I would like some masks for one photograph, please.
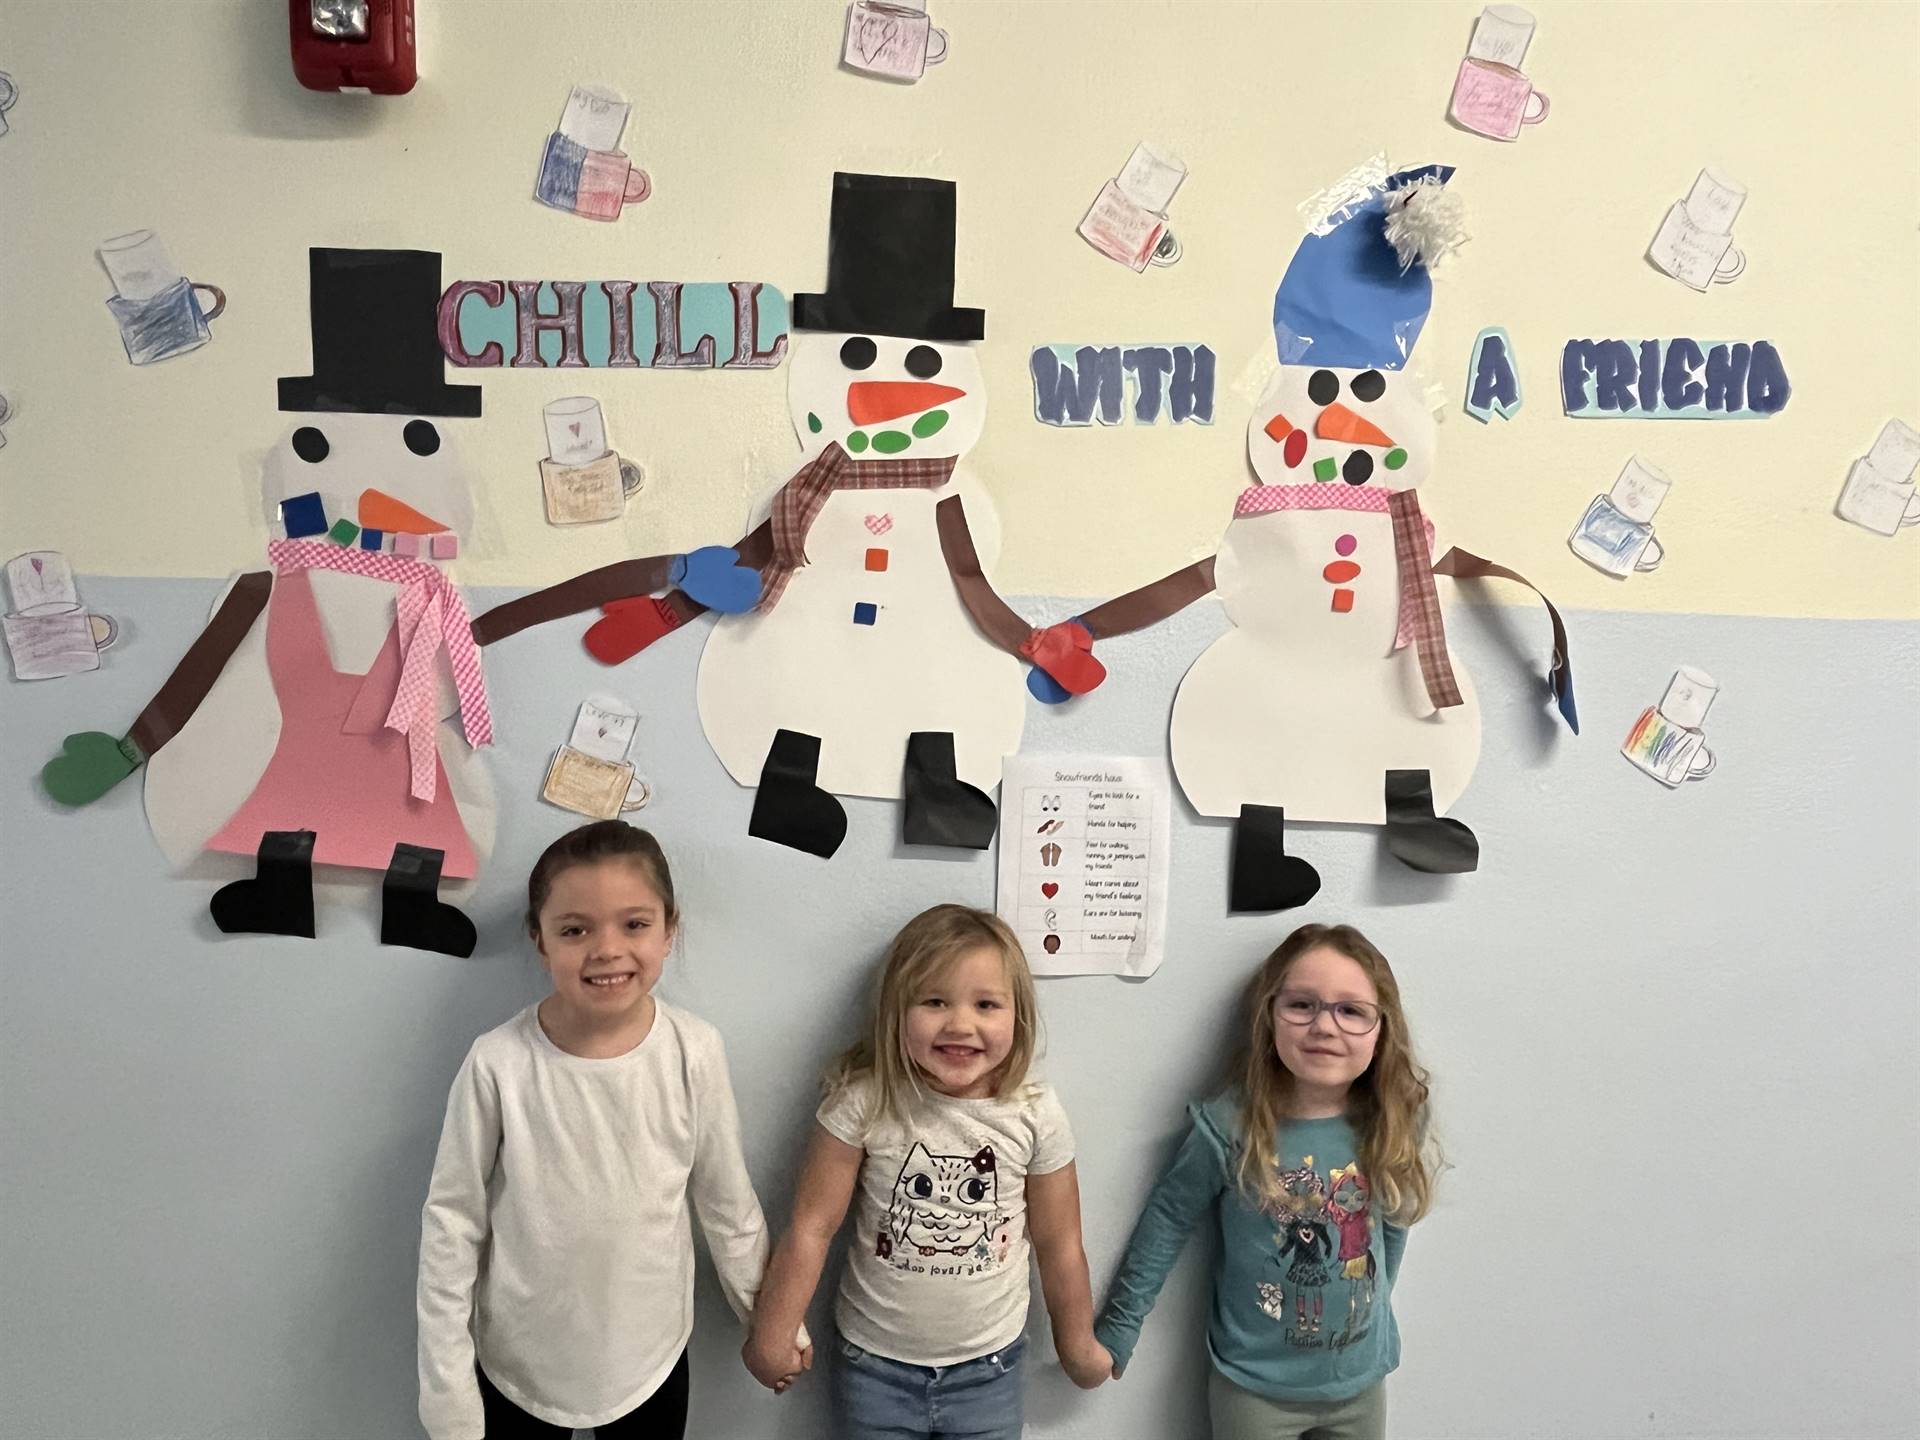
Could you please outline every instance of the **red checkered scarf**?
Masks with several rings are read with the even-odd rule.
[[[807,533],[831,493],[837,490],[938,488],[949,482],[958,457],[899,460],[853,460],[838,443],[831,443],[816,458],[794,475],[774,497],[771,516],[773,555],[762,571],[762,593],[755,609],[766,612],[775,608],[794,572],[808,563],[804,548]]]
[[[1464,703],[1446,651],[1444,623],[1432,574],[1432,524],[1423,516],[1415,490],[1389,491],[1382,487],[1313,485],[1253,486],[1242,492],[1235,506],[1235,519],[1293,509],[1337,509],[1390,514],[1399,583],[1399,607],[1394,650],[1414,643],[1430,700],[1437,710]]]

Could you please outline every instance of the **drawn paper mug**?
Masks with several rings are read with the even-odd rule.
[[[597,220],[617,220],[624,205],[642,202],[652,193],[648,174],[633,164],[629,156],[618,150],[591,150],[556,130],[549,137],[536,183],[535,198],[551,207]]]
[[[616,518],[623,512],[626,498],[639,490],[645,478],[639,466],[613,453],[607,443],[604,420],[599,403],[591,397],[569,397],[549,403],[543,413],[550,455],[540,463],[548,520],[554,524],[590,523]]]
[[[1661,269],[1694,289],[1704,292],[1714,283],[1729,283],[1743,274],[1746,264],[1744,253],[1733,245],[1732,234],[1706,230],[1691,220],[1685,201],[1677,201],[1670,208],[1648,252],[1649,258]]]
[[[1889,478],[1864,456],[1853,463],[1835,509],[1842,518],[1878,534],[1892,536],[1902,527],[1920,524],[1920,491],[1912,481],[1897,481]]]
[[[1168,266],[1176,262],[1182,253],[1165,216],[1146,209],[1125,194],[1117,180],[1108,180],[1078,227],[1078,232],[1100,252],[1140,273],[1150,265]]]
[[[65,676],[99,669],[99,653],[111,646],[117,638],[117,625],[109,616],[88,614],[80,602],[69,564],[58,551],[22,553],[5,567],[14,611],[0,618],[16,677],[22,681]]]
[[[106,302],[118,325],[131,364],[148,364],[199,348],[211,338],[209,323],[223,312],[227,297],[218,286],[189,281],[179,274],[156,233],[148,228],[110,239],[99,248],[99,256],[115,286],[116,294]],[[196,292],[204,289],[213,297],[211,307],[203,310]]]
[[[1569,546],[1577,556],[1605,572],[1618,576],[1656,570],[1664,558],[1664,547],[1654,534],[1653,519],[1673,482],[1663,473],[1637,456],[1630,458],[1608,493],[1594,498],[1569,540]]]
[[[1523,126],[1538,124],[1548,116],[1549,101],[1522,72],[1512,66],[1469,56],[1461,62],[1450,107],[1451,116],[1462,126],[1478,134],[1505,141],[1517,140]]]
[[[1632,764],[1670,788],[1678,788],[1683,783],[1704,778],[1716,767],[1715,757],[1705,744],[1701,725],[1720,687],[1709,674],[1684,665],[1677,670],[1660,704],[1643,711],[1620,749]]]
[[[854,0],[848,7],[842,61],[848,68],[864,73],[909,82],[920,80],[928,66],[943,62],[949,50],[948,33],[932,25],[923,5],[894,0]]]

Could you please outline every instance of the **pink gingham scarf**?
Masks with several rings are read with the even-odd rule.
[[[469,616],[456,586],[436,567],[392,554],[311,541],[270,541],[267,554],[276,571],[322,568],[379,579],[400,586],[396,607],[402,667],[396,694],[383,724],[408,736],[412,797],[429,802],[436,796],[438,757],[435,736],[438,721],[433,665],[440,648],[445,644],[459,700],[463,729],[469,744],[477,747],[493,743],[492,724],[478,650],[472,638]]]
[[[803,546],[808,531],[832,492],[845,489],[937,488],[949,482],[958,457],[908,460],[853,460],[837,442],[829,444],[816,458],[790,478],[774,498],[771,515],[773,556],[762,571],[762,594],[755,609],[769,612],[776,606],[795,570],[808,563]]]

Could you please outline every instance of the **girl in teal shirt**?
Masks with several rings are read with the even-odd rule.
[[[1384,1377],[1399,1364],[1399,1338],[1390,1303],[1408,1226],[1428,1212],[1437,1162],[1426,1147],[1428,1076],[1414,1059],[1396,980],[1381,953],[1352,927],[1308,925],[1296,930],[1267,959],[1245,990],[1243,1043],[1226,1093],[1188,1109],[1193,1128],[1146,1201],[1095,1332],[1122,1374],[1144,1321],[1189,1235],[1209,1213],[1221,1234],[1209,1323],[1209,1404],[1214,1440],[1375,1440],[1385,1437]]]

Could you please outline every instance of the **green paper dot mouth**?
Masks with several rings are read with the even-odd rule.
[[[1397,471],[1405,465],[1408,457],[1406,450],[1399,448],[1394,448],[1388,452],[1384,459],[1385,468],[1391,471]]]
[[[872,437],[872,447],[878,452],[884,454],[897,454],[909,448],[913,441],[905,432],[894,430],[886,430]]]
[[[1317,481],[1330,482],[1337,476],[1337,465],[1334,459],[1330,457],[1323,457],[1315,461],[1313,465],[1313,475]]]
[[[822,423],[817,414],[809,412],[806,418],[809,431],[815,434],[821,433]]]
[[[854,454],[859,454],[865,452],[869,445],[869,438],[864,432],[855,431],[848,436],[845,449]]]
[[[931,437],[944,428],[950,418],[948,412],[937,409],[928,412],[917,419],[911,427],[913,435],[923,439]]]

